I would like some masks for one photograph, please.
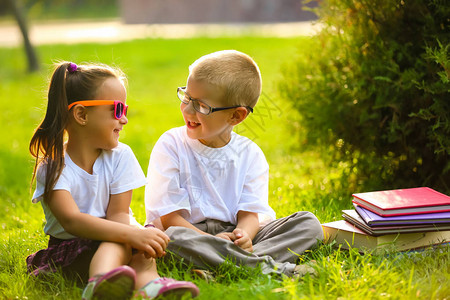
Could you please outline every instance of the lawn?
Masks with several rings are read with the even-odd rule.
[[[123,69],[128,77],[129,122],[121,135],[121,141],[132,147],[144,171],[146,171],[151,149],[161,134],[170,128],[183,125],[175,92],[177,87],[185,84],[189,64],[202,55],[221,49],[236,49],[250,54],[259,64],[263,78],[263,95],[252,116],[236,128],[237,132],[254,140],[265,153],[270,165],[270,203],[280,217],[302,210],[313,211],[322,223],[340,218],[340,209],[351,208],[351,193],[338,189],[340,171],[323,166],[317,151],[306,150],[298,117],[288,102],[279,96],[278,83],[283,79],[282,70],[288,67],[295,56],[313,50],[308,38],[285,39],[241,37],[237,38],[150,39],[106,45],[87,44],[39,46],[38,51],[43,67],[41,73],[25,74],[25,58],[22,49],[0,49],[0,99],[5,108],[3,113],[4,129],[0,143],[0,222],[2,230],[0,234],[0,299],[80,299],[81,289],[57,274],[45,280],[37,280],[26,275],[25,256],[46,246],[47,239],[42,230],[44,218],[40,205],[31,205],[30,182],[33,162],[28,152],[29,139],[45,112],[47,87],[53,61],[66,60],[77,62],[100,62],[117,66]],[[191,277],[189,270],[175,261],[160,265],[161,275],[182,279],[194,280],[201,290],[200,299],[337,299],[412,299],[444,299],[450,295],[450,254],[449,247],[428,251],[397,254],[373,255],[369,253],[360,254],[357,250],[345,251],[322,244],[318,249],[299,258],[304,261],[316,260],[318,276],[294,280],[263,275],[258,269],[236,268],[225,265],[216,270],[216,282],[210,284]],[[132,208],[140,222],[145,221],[144,200],[144,188],[134,191]]]

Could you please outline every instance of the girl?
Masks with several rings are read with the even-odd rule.
[[[123,73],[104,65],[92,65],[78,66],[74,63],[64,62],[57,65],[50,83],[46,116],[36,130],[30,142],[30,152],[36,159],[32,182],[36,179],[36,189],[33,196],[33,203],[41,202],[46,219],[44,230],[50,237],[47,249],[40,250],[27,258],[28,271],[34,275],[61,270],[66,275],[84,280],[90,278],[83,292],[83,299],[103,298],[126,299],[131,298],[134,288],[138,289],[136,294],[144,298],[150,298],[171,293],[181,294],[189,291],[194,298],[200,291],[193,283],[158,277],[155,259],[164,255],[170,238],[157,228],[145,228],[131,225],[130,205],[133,189],[145,185],[145,177],[131,149],[126,145],[118,142],[120,132],[127,123],[126,92]]]

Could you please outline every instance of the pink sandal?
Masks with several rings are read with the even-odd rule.
[[[101,299],[130,299],[133,293],[136,277],[135,271],[130,267],[125,265],[114,269],[105,274],[96,276],[89,279],[88,283],[82,294],[82,300]]]
[[[146,285],[136,292],[135,297],[139,296],[143,299],[152,299],[162,295],[165,296],[177,296],[181,298],[185,293],[190,293],[192,298],[196,297],[199,293],[199,289],[194,283],[185,281],[179,281],[169,278],[162,277],[151,281]]]

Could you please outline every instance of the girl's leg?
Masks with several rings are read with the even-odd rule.
[[[81,296],[83,300],[100,299],[127,299],[131,298],[135,286],[136,274],[134,270],[128,266],[123,266],[128,264],[131,258],[131,249],[128,245],[108,242],[102,242],[91,261],[89,272],[91,277]]]
[[[135,270],[136,274],[136,290],[141,288],[151,281],[159,277],[157,270],[156,263],[155,259],[151,258],[146,258],[143,252],[139,252],[133,255],[129,264],[129,266]]]
[[[90,277],[100,274],[106,273],[122,265],[126,265],[130,262],[131,258],[131,249],[128,245],[109,242],[102,242],[99,247],[91,261],[89,273]]]
[[[184,294],[189,293],[191,297],[195,297],[200,293],[198,288],[194,283],[183,281],[179,281],[169,278],[160,278],[157,272],[156,262],[154,258],[147,259],[142,251],[132,256],[130,266],[136,271],[136,287],[137,291],[135,296],[139,296],[144,299],[152,299],[161,296],[163,297],[171,295],[177,299],[182,297]]]

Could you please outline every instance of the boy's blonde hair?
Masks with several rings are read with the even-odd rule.
[[[203,56],[194,62],[189,68],[189,77],[195,80],[209,84],[221,90],[223,94],[222,100],[224,105],[231,106],[237,105],[255,107],[261,93],[262,82],[260,72],[258,67],[254,60],[249,56],[241,52],[234,50],[223,50]]]

